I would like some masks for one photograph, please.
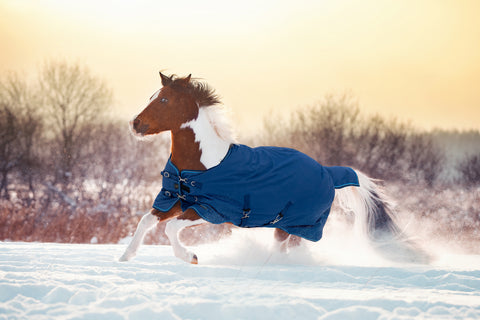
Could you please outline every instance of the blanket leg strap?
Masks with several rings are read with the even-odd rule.
[[[239,226],[241,227],[245,227],[247,219],[250,217],[251,210],[250,207],[250,195],[248,194],[244,196],[244,203],[242,217]]]

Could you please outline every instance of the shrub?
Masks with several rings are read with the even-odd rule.
[[[461,182],[468,187],[476,187],[480,186],[480,154],[477,154],[465,157],[460,163],[457,168],[461,175]]]

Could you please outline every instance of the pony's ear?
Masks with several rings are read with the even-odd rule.
[[[166,76],[160,72],[159,73],[159,74],[161,78],[162,84],[164,87],[170,85],[172,81],[172,80],[171,76],[170,78]]]
[[[179,79],[177,80],[180,85],[184,87],[188,87],[187,86],[189,83],[191,79],[191,74],[188,75],[188,76],[182,79]]]

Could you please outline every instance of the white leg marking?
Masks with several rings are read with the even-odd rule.
[[[292,249],[297,247],[301,245],[302,238],[299,237],[294,235],[288,235],[287,239],[281,240],[276,240],[274,245],[277,250],[283,253],[284,253],[288,254]]]
[[[167,223],[165,230],[165,232],[170,242],[174,252],[175,256],[189,263],[197,264],[197,258],[195,254],[187,250],[179,240],[179,234],[181,230],[187,227],[205,223],[205,221],[201,219],[195,220],[182,220],[175,218]]]
[[[123,255],[119,259],[119,261],[127,261],[135,256],[138,249],[143,242],[143,240],[147,232],[155,226],[158,222],[158,218],[150,213],[148,213],[143,216],[138,225],[133,238],[131,242],[126,249]]]

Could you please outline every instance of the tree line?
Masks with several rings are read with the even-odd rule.
[[[32,79],[12,73],[0,78],[0,240],[72,242],[90,242],[95,235],[95,241],[103,243],[116,243],[135,229],[141,213],[148,211],[161,185],[161,170],[169,154],[169,139],[165,136],[140,142],[130,134],[127,122],[113,116],[113,94],[105,82],[91,73],[89,69],[78,64],[50,61],[41,67],[36,78]],[[293,147],[306,153],[324,165],[346,165],[354,167],[377,179],[426,186],[430,188],[447,184],[441,174],[445,169],[445,147],[437,143],[439,135],[416,129],[410,124],[377,116],[366,116],[361,113],[357,103],[348,95],[338,96],[326,96],[322,101],[294,112],[283,118],[267,117],[262,134],[254,138],[256,144]],[[480,152],[461,158],[455,166],[457,177],[448,183],[462,184],[467,188],[477,188],[480,184]],[[204,239],[214,238],[226,231],[217,226],[215,233],[206,228],[191,229],[189,238]],[[160,228],[154,236],[165,241]]]
[[[136,213],[150,207],[156,188],[150,186],[160,183],[160,172],[168,154],[168,144],[163,138],[141,144],[130,134],[127,123],[112,116],[113,95],[106,83],[91,73],[89,69],[80,65],[63,62],[47,62],[41,67],[38,78],[29,81],[13,72],[0,80],[0,230],[2,239],[22,239],[37,240],[40,236],[48,241],[71,242],[86,242],[96,232],[89,227],[99,228],[108,226],[118,233],[101,232],[106,238],[99,241],[115,241],[129,232],[128,226],[136,223]]]

